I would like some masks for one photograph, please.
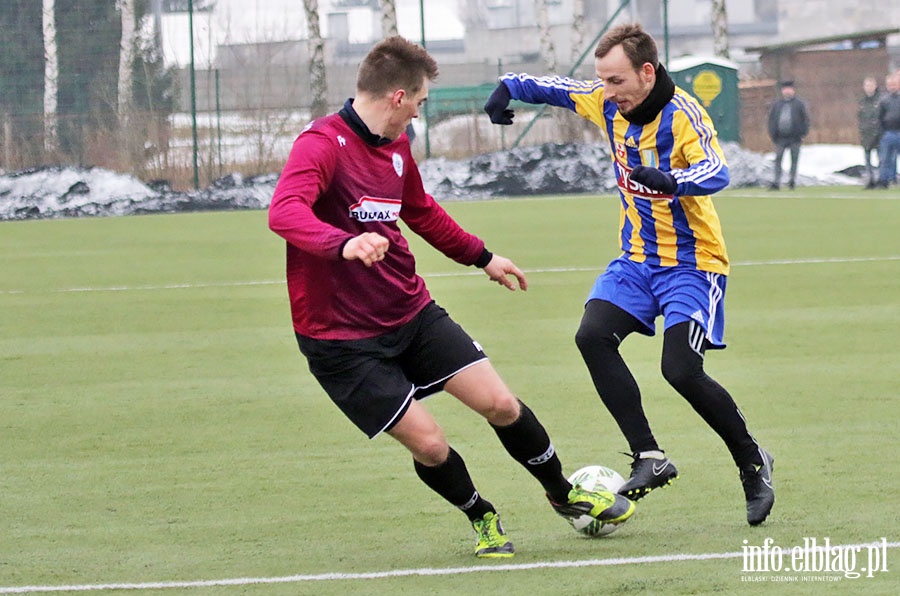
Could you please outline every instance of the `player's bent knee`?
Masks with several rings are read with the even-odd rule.
[[[575,336],[575,344],[583,355],[595,353],[605,350],[616,350],[618,343],[612,333],[609,332],[605,325],[592,320],[582,320]]]
[[[595,343],[597,336],[596,332],[597,330],[596,325],[589,324],[587,321],[582,320],[575,334],[575,341],[576,345],[582,353],[589,349]]]
[[[521,413],[521,409],[519,401],[511,392],[507,391],[502,394],[497,396],[493,402],[493,407],[490,413],[485,416],[492,425],[499,426],[504,426],[514,423],[519,417]]]
[[[449,445],[443,435],[443,433],[437,436],[422,437],[413,444],[407,444],[407,448],[412,452],[414,459],[427,466],[437,466],[445,462],[449,454]]]
[[[509,390],[504,387],[502,391],[497,391],[492,393],[479,401],[477,407],[473,405],[471,406],[490,423],[495,426],[504,426],[511,424],[517,420],[521,412],[519,401]]]
[[[702,366],[702,360],[698,361],[693,359],[680,359],[664,357],[662,360],[661,371],[664,378],[675,389],[680,391],[689,390],[695,385],[703,380],[707,376]]]

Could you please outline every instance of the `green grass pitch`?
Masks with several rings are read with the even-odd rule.
[[[642,388],[645,408],[660,442],[680,468],[680,480],[640,501],[635,519],[607,539],[583,539],[550,510],[537,483],[505,454],[486,423],[445,394],[425,401],[465,459],[481,492],[496,505],[517,548],[516,558],[499,563],[474,559],[474,538],[465,518],[418,482],[406,451],[386,435],[371,442],[347,422],[312,379],[293,339],[283,278],[283,242],[268,230],[264,211],[0,223],[0,593],[22,593],[25,586],[69,586],[120,594],[128,586],[142,594],[592,594],[823,593],[896,594],[900,573],[897,432],[900,409],[900,193],[849,188],[808,188],[775,194],[757,190],[726,191],[716,199],[733,265],[726,304],[728,349],[707,355],[707,371],[731,391],[759,441],[774,453],[777,502],[769,521],[755,529],[746,525],[741,484],[723,444],[658,373],[661,338],[630,337],[622,350]],[[573,342],[584,298],[596,275],[616,253],[617,200],[606,195],[444,203],[456,219],[526,271],[531,285],[527,293],[504,291],[473,269],[460,267],[410,236],[419,264],[434,297],[483,345],[503,377],[548,427],[568,473],[586,464],[603,463],[627,475],[626,444],[595,394]],[[742,546],[803,546],[805,537],[852,545],[879,541],[886,537],[886,572],[828,583],[794,580],[775,586],[777,573],[742,573]]]

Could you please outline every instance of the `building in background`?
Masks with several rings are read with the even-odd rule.
[[[859,140],[856,119],[847,116],[854,113],[854,107],[859,99],[859,89],[865,76],[873,76],[882,84],[884,75],[892,68],[887,39],[900,33],[899,27],[861,31],[857,33],[815,37],[746,48],[759,56],[758,77],[741,82],[740,105],[742,125],[741,143],[746,147],[758,151],[767,151],[771,145],[766,130],[767,115],[770,102],[779,95],[779,81],[793,80],[798,92],[808,104],[810,118],[810,131],[805,143],[826,143],[857,144]]]
[[[419,41],[424,22],[426,42],[443,67],[440,85],[473,85],[494,79],[498,65],[540,65],[540,46],[534,0],[396,0],[400,34]],[[727,0],[730,59],[738,63],[742,80],[760,76],[759,53],[747,49],[817,37],[853,34],[877,28],[900,27],[900,4],[878,0],[818,0]],[[273,43],[284,49],[292,43],[299,47],[284,54],[283,60],[295,69],[302,69],[306,34],[304,14],[296,0],[270,0],[248,3],[243,0],[216,0],[209,11],[195,14],[195,61],[199,68],[226,69],[227,55],[257,53],[268,59],[279,59],[270,52],[247,48]],[[619,20],[639,20],[659,40],[664,60],[690,55],[712,55],[713,49],[709,0],[631,0],[619,14]],[[381,37],[378,0],[320,0],[321,24],[327,43],[326,53],[329,64],[355,66],[372,42]],[[585,51],[610,17],[619,9],[622,0],[584,0],[585,31],[584,48],[571,48],[574,0],[546,0],[557,64],[567,69],[574,66],[572,56]],[[164,47],[167,58],[184,68],[187,64],[189,39],[184,11],[164,14]],[[900,36],[888,36],[887,45],[890,67],[900,68]],[[187,0],[155,0],[175,10]],[[592,65],[586,64],[577,70],[579,76],[592,76]],[[449,66],[456,64],[467,65],[457,69]],[[424,20],[418,9],[424,5]]]
[[[400,34],[425,44],[439,62],[441,71],[423,118],[417,119],[422,146],[429,147],[429,131],[445,147],[430,155],[460,157],[521,144],[594,139],[577,117],[548,124],[535,108],[521,104],[517,124],[507,130],[485,125],[481,107],[500,75],[507,71],[594,78],[592,50],[608,22],[639,21],[659,40],[663,62],[677,75],[676,64],[687,64],[678,83],[704,100],[723,102],[718,118],[724,139],[737,137],[747,149],[768,150],[760,115],[776,97],[777,81],[790,77],[808,102],[812,121],[810,143],[856,143],[852,119],[844,118],[865,75],[879,78],[900,67],[900,2],[869,0],[727,0],[728,66],[717,62],[712,47],[723,48],[721,35],[714,40],[710,0],[453,0],[395,0]],[[128,114],[128,151],[110,149],[126,135],[115,135],[117,120],[94,118],[108,113],[105,88],[116,106],[116,78],[122,71],[109,65],[119,45],[120,12],[111,0],[84,0],[79,12],[63,11],[67,91],[61,94],[67,143],[64,158],[80,162],[113,165],[125,155],[140,168],[162,171],[191,160],[215,177],[234,164],[247,164],[246,172],[264,172],[284,159],[283,150],[308,120],[312,101],[306,13],[299,0],[143,0],[139,42],[146,67],[134,64],[135,96],[143,102]],[[32,25],[13,37],[3,65],[6,81],[0,131],[2,163],[17,167],[52,161],[39,137],[45,128],[40,109],[46,70],[40,29]],[[358,63],[381,35],[381,0],[318,0],[324,44],[329,109],[337,109],[354,88]],[[39,3],[0,3],[0,16],[8,30],[16,31],[22,19],[40,23]],[[583,29],[575,28],[575,6],[583,6]]]

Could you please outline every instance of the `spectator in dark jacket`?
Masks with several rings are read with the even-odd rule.
[[[891,184],[896,182],[897,168],[896,164],[898,153],[900,153],[900,73],[886,76],[886,92],[881,97],[878,103],[878,114],[879,122],[883,131],[879,146],[879,159],[880,163],[879,180],[877,186],[881,188],[886,188]]]
[[[876,77],[869,76],[863,80],[863,94],[859,100],[857,114],[860,143],[864,151],[864,158],[867,180],[865,188],[870,189],[875,188],[879,177],[876,169],[872,164],[872,157],[873,151],[877,151],[882,134],[881,125],[879,119],[879,105],[880,94]]]
[[[790,150],[791,164],[788,182],[789,188],[794,189],[801,143],[803,138],[809,133],[809,122],[808,113],[804,102],[795,96],[795,90],[793,81],[783,81],[781,85],[782,98],[773,103],[769,113],[768,122],[768,132],[775,146],[775,169],[773,182],[770,186],[770,190],[778,190],[780,186],[783,156],[786,150]]]

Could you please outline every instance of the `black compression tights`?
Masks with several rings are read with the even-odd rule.
[[[642,325],[631,315],[609,302],[591,299],[587,304],[576,338],[576,343],[588,368],[596,390],[626,438],[632,452],[659,450],[642,407],[640,389],[618,350],[619,344],[631,333],[642,329]],[[673,326],[665,331],[661,366],[663,376],[723,440],[737,464],[761,463],[756,442],[748,431],[745,420],[730,394],[703,370],[704,340],[694,341],[697,350],[692,347],[691,336],[697,332],[696,323],[685,322]]]

